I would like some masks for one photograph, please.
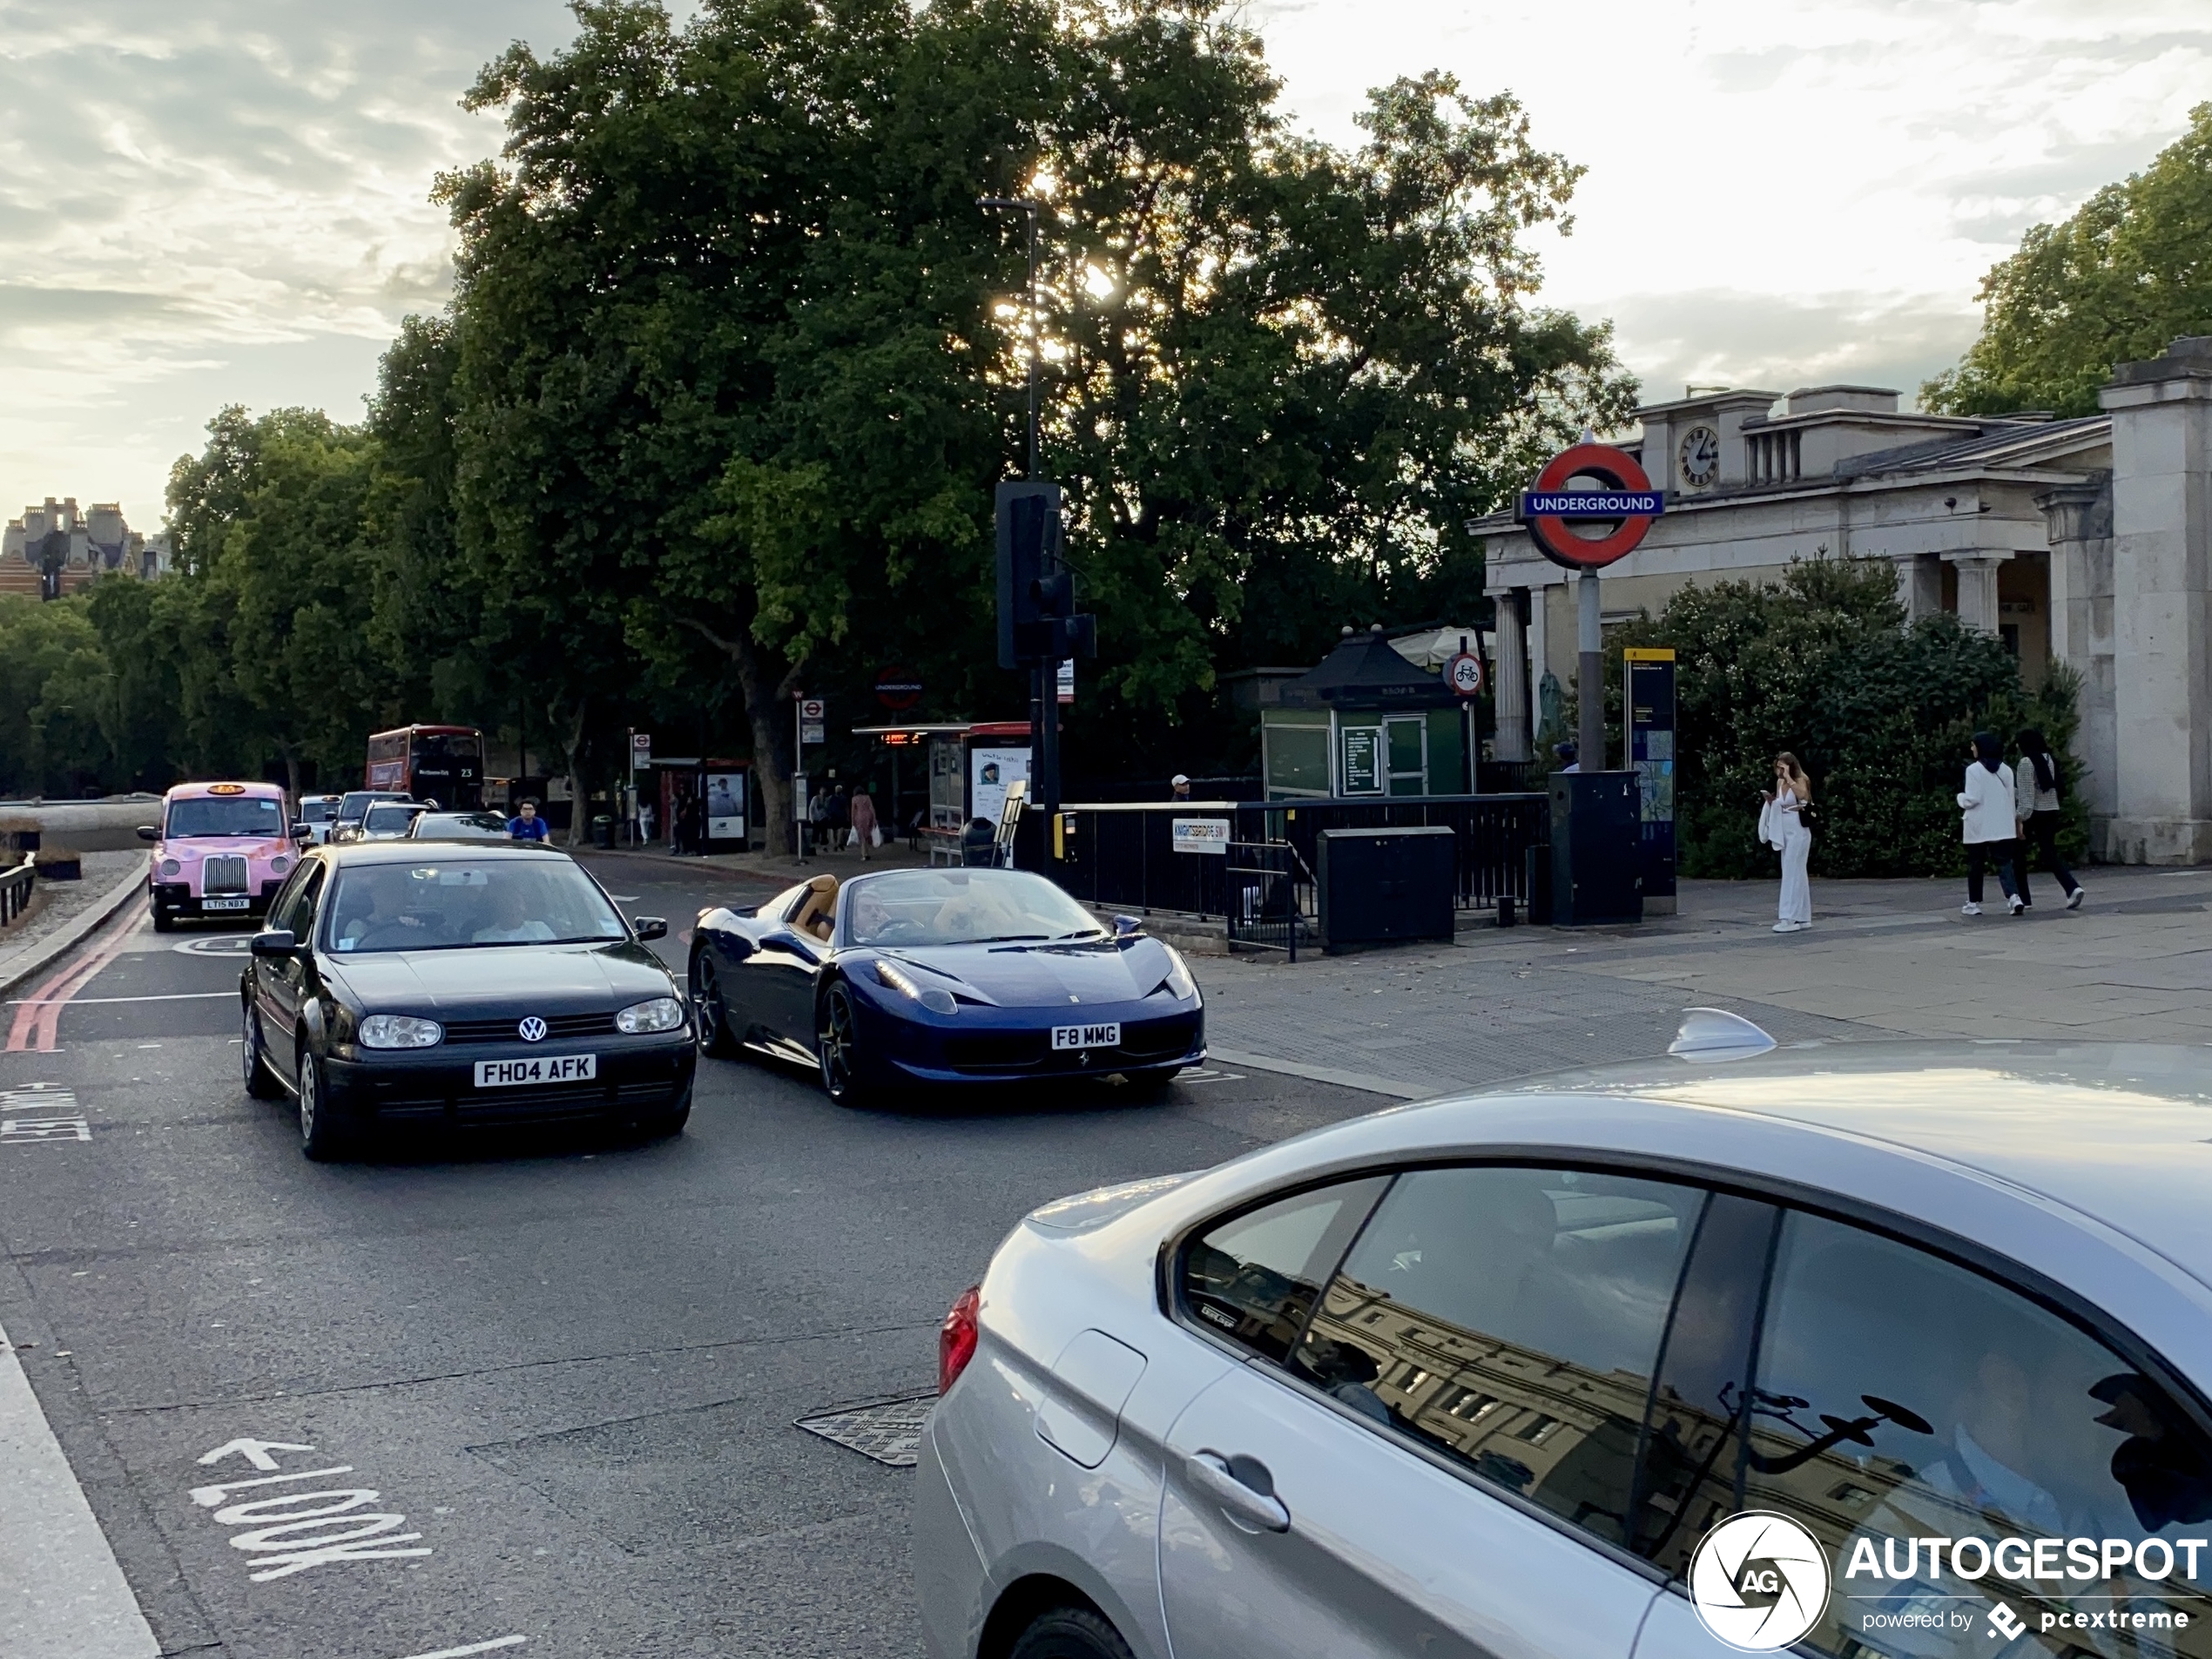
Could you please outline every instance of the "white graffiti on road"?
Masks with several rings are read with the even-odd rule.
[[[273,1453],[313,1453],[313,1445],[270,1441],[248,1437],[232,1440],[201,1455],[199,1463],[208,1467],[236,1455],[261,1474],[192,1488],[190,1495],[196,1506],[214,1510],[213,1520],[221,1526],[243,1528],[229,1537],[230,1547],[252,1554],[250,1580],[266,1582],[330,1563],[428,1556],[431,1548],[395,1548],[421,1540],[422,1534],[395,1530],[406,1525],[404,1514],[366,1512],[381,1498],[377,1489],[335,1487],[273,1493],[232,1502],[234,1494],[353,1474],[352,1465],[283,1472]]]
[[[36,1082],[19,1088],[0,1091],[0,1143],[24,1143],[47,1141],[89,1142],[91,1136],[88,1118],[83,1114],[71,1089],[51,1082]]]

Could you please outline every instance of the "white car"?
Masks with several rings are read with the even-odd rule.
[[[1697,1659],[1785,1647],[1838,1659],[2205,1655],[2212,1635],[2212,1050],[2093,1044],[1848,1044],[1777,1049],[1755,1027],[1700,1011],[1669,1059],[1384,1111],[1274,1145],[1204,1173],[1136,1183],[1048,1204],[1018,1225],[943,1328],[941,1399],[922,1437],[913,1526],[927,1640],[940,1659]]]

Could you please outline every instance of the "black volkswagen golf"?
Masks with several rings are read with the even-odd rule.
[[[667,933],[660,918],[624,919],[596,881],[566,854],[541,846],[402,841],[348,843],[309,850],[271,902],[266,929],[254,937],[241,981],[244,1084],[255,1098],[296,1097],[303,1150],[313,1159],[341,1156],[371,1128],[581,1118],[631,1124],[649,1134],[677,1134],[689,1118],[696,1055],[687,999],[645,941]]]

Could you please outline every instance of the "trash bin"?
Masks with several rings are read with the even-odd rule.
[[[1323,949],[1332,954],[1351,947],[1426,939],[1449,941],[1454,935],[1455,835],[1447,826],[1323,830],[1318,837],[1316,874]]]
[[[595,846],[604,848],[611,848],[613,845],[613,830],[614,819],[610,815],[601,814],[594,816],[591,821],[592,840]]]
[[[1551,923],[1557,927],[1640,922],[1642,917],[1638,774],[1626,770],[1554,774],[1550,780]]]

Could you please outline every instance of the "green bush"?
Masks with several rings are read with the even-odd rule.
[[[1948,874],[1964,867],[1956,795],[1976,729],[1994,729],[2007,740],[2023,725],[2040,726],[2063,762],[2069,818],[2060,846],[2079,859],[2087,842],[2071,747],[2076,727],[2074,676],[2060,664],[2033,692],[2022,687],[2017,664],[1998,638],[1969,630],[1946,614],[1906,624],[1889,561],[1823,558],[1794,563],[1778,584],[1733,580],[1681,590],[1657,617],[1639,617],[1608,638],[1608,717],[1619,730],[1622,648],[1671,645],[1676,652],[1678,716],[1676,792],[1678,868],[1687,877],[1771,877],[1776,856],[1757,840],[1757,816],[1776,752],[1794,752],[1813,778],[1815,798],[1813,873],[1835,877]]]

